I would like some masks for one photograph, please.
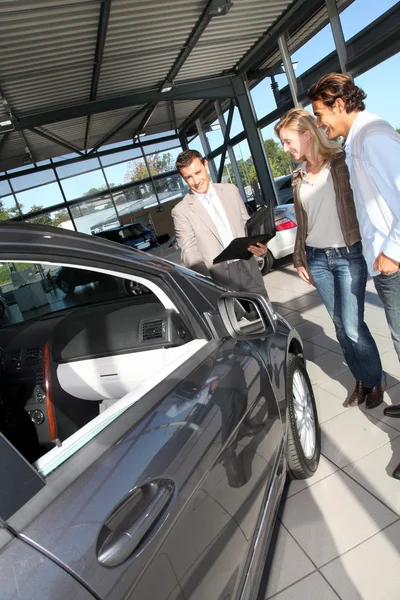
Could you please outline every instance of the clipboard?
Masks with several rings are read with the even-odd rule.
[[[248,260],[254,255],[248,250],[248,246],[255,245],[259,242],[265,244],[273,237],[273,234],[260,234],[251,236],[236,238],[213,260],[213,264],[216,264],[230,260]]]

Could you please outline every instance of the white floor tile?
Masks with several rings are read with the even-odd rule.
[[[296,311],[294,311],[282,316],[285,316],[285,319],[294,327],[302,323],[304,323],[304,319],[300,312]]]
[[[383,446],[396,437],[399,436],[399,432],[388,425],[361,411],[355,407],[321,424],[322,436],[322,452],[326,456],[335,464],[342,468],[375,450]]]
[[[351,551],[324,567],[321,571],[335,589],[342,599],[349,600],[398,600],[400,596],[400,522],[397,522]],[[297,596],[292,596],[293,600],[297,600]]]
[[[348,370],[348,367],[345,362],[343,356],[331,351],[329,351],[317,357],[307,365],[307,370],[312,384],[322,385],[321,384],[337,377]]]
[[[291,310],[301,310],[313,305],[320,304],[320,299],[316,296],[309,294],[303,294],[295,298],[290,301],[283,303],[288,307],[293,309]]]
[[[386,373],[390,373],[394,377],[400,380],[400,363],[396,353],[389,350],[381,355],[382,368]]]
[[[339,468],[321,454],[320,462],[318,468],[316,472],[311,478],[300,480],[291,480],[289,486],[287,494],[287,498],[311,486],[325,478],[328,477],[338,470]]]
[[[281,525],[279,529],[277,541],[270,570],[269,575],[266,593],[266,599],[286,588],[314,571],[315,567],[284,527]]]
[[[400,516],[400,482],[391,476],[393,471],[400,462],[400,438],[396,438],[385,445],[355,462],[347,466],[344,470],[359,483],[362,485]]]
[[[330,380],[320,383],[320,387],[326,389],[330,392],[339,397],[344,402],[348,398],[350,394],[354,389],[355,385],[355,381],[353,376],[350,371],[346,371],[341,374],[334,380]],[[398,384],[398,380],[394,378],[388,373],[386,378],[387,382],[387,390],[391,389],[393,386]],[[384,402],[385,400],[388,392],[387,391],[384,397]]]
[[[336,594],[322,576],[317,572],[310,575],[301,581],[274,597],[274,600],[338,600],[338,596]]]
[[[360,406],[361,410],[367,414],[372,416],[379,420],[384,422],[395,429],[400,431],[400,418],[388,417],[384,415],[384,408],[393,404],[395,405],[400,403],[400,383],[388,389],[384,396],[384,402],[379,406],[373,409],[367,409],[364,404]]]
[[[319,420],[320,424],[336,416],[341,413],[352,409],[343,405],[343,401],[333,394],[322,388],[317,385],[313,385],[313,389],[316,402]]]
[[[286,500],[283,509],[282,521],[292,535],[315,564],[319,567],[353,548],[397,519],[396,515],[344,473],[339,471]]]
[[[313,336],[307,341],[318,345],[324,347],[329,350],[335,350],[342,351],[336,337],[335,331],[332,326],[332,328],[325,327],[322,333]]]

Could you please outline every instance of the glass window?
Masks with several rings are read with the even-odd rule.
[[[292,161],[289,153],[284,151],[279,140],[275,134],[273,129],[277,121],[276,122],[262,129],[261,132],[264,142],[265,147],[273,175],[276,178],[281,176],[290,174],[292,171]]]
[[[176,170],[175,163],[178,156],[182,150],[179,148],[175,148],[166,152],[160,152],[148,155],[146,157],[151,175],[154,176],[159,174],[165,172]]]
[[[252,196],[252,191],[251,184],[258,181],[256,170],[254,166],[253,161],[247,141],[247,140],[241,142],[233,147],[234,152],[243,186],[247,197]]]
[[[15,217],[20,216],[20,213],[17,207],[13,196],[9,195],[1,198],[0,201],[0,220],[6,220]]]
[[[103,166],[107,166],[112,164],[121,163],[125,163],[130,160],[135,158],[142,157],[142,153],[140,148],[136,148],[120,152],[102,156],[100,159]]]
[[[57,227],[61,226],[64,228],[74,230],[73,224],[70,219],[70,216],[67,209],[58,209],[60,210],[50,211],[38,216],[24,219],[25,222]]]
[[[4,196],[10,194],[11,194],[11,189],[9,184],[7,180],[3,180],[1,181],[0,182],[0,196]]]
[[[88,173],[72,177],[62,180],[61,184],[63,188],[67,200],[71,200],[86,195],[104,192],[107,188],[107,185],[101,170],[96,170]]]
[[[355,79],[356,85],[360,87],[368,94],[365,103],[367,110],[378,115],[382,118],[386,120],[396,129],[400,128],[400,123],[398,93],[399,91],[398,79],[394,74],[399,73],[400,67],[400,52]],[[384,82],[384,96],[382,92],[382,82]]]
[[[301,47],[291,56],[292,62],[294,65],[296,78],[316,64],[326,56],[336,50],[330,25],[324,26],[324,28]]]
[[[17,199],[23,213],[27,213],[56,205],[64,202],[59,185],[57,182],[38,187],[25,191],[16,194]]]
[[[340,14],[340,18],[345,39],[348,40],[367,26],[397,3],[397,0],[381,0],[378,2],[371,2],[371,0],[355,0]]]
[[[104,230],[108,228],[117,227],[120,223],[111,198],[110,194],[104,194],[98,199],[81,202],[70,207],[71,211],[77,231],[84,233],[90,234]]]
[[[155,180],[154,183],[160,202],[164,202],[172,200],[181,198],[187,193],[189,188],[184,182],[180,175],[173,175],[171,176]]]
[[[272,88],[272,82],[270,77],[266,77],[251,90],[251,95],[256,114],[258,120],[275,110],[276,110],[277,106]],[[282,73],[274,77],[277,91],[287,86],[287,78],[285,73]]]
[[[209,144],[212,151],[217,149],[219,147],[224,143],[224,137],[218,120],[215,120],[209,127],[206,131],[206,136]]]
[[[98,158],[89,159],[75,162],[67,165],[58,167],[56,168],[58,176],[61,179],[94,170],[99,168],[99,162]]]
[[[202,155],[204,155],[203,149],[201,143],[200,138],[201,137],[197,136],[190,141],[188,141],[188,146],[190,150],[196,150]]]
[[[145,162],[143,158],[138,158],[110,166],[104,169],[108,184],[110,188],[122,185],[132,181],[136,181],[142,179],[146,179],[150,176]]]
[[[174,148],[178,149],[178,154],[181,150],[178,138],[177,140],[162,141],[149,145],[143,146],[143,150],[146,155],[150,154],[159,153],[168,150],[173,150]]]
[[[131,186],[118,193],[114,193],[113,196],[119,216],[122,217],[130,214],[136,211],[156,205],[158,203],[154,188],[151,182],[143,183]]]
[[[12,181],[12,186],[15,192],[38,186],[55,181],[56,179],[53,169],[48,169],[50,170],[41,171],[27,175],[13,178]]]
[[[68,154],[53,158],[53,162],[60,162],[62,161],[71,159],[76,158],[79,156],[77,153],[73,152]]]
[[[239,111],[237,107],[234,108],[234,109],[231,127],[230,134],[230,138],[231,138],[240,133],[244,130],[244,128],[240,115]],[[229,111],[226,111],[223,116],[224,116],[225,121],[227,124],[228,119]]]
[[[114,149],[120,147],[128,146],[129,145],[129,141],[125,140],[124,141],[118,142],[114,142],[114,143],[103,146],[100,147],[98,151],[100,152],[109,150]]]

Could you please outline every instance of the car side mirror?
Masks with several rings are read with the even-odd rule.
[[[230,336],[236,339],[254,339],[274,334],[276,330],[276,318],[274,310],[271,304],[264,296],[251,293],[238,293],[223,293],[218,300],[218,309],[224,325]]]

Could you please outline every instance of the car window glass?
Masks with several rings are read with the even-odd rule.
[[[3,310],[0,333],[0,345],[2,349],[0,433],[45,477],[66,460],[200,348],[207,341],[194,339],[169,297],[152,281],[137,276],[134,280],[104,272],[63,265],[4,262],[0,269]]]

